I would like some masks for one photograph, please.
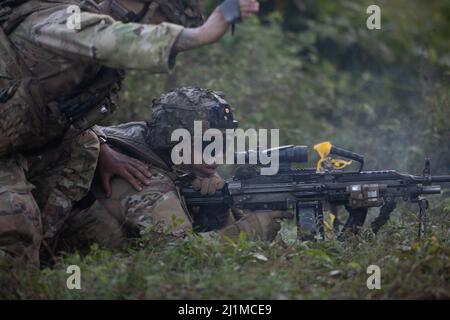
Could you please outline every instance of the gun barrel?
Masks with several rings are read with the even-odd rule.
[[[436,186],[426,186],[422,187],[422,192],[420,192],[424,195],[440,194],[442,190],[441,186],[440,186],[434,185]]]
[[[236,163],[241,163],[242,160],[245,159],[245,163],[249,163],[253,159],[257,159],[257,164],[260,164],[260,156],[261,154],[273,157],[275,152],[279,153],[278,154],[278,158],[280,163],[304,163],[308,162],[308,147],[300,145],[288,145],[284,146],[281,146],[278,148],[269,149],[265,150],[249,150],[245,152],[239,152],[235,153],[235,159]]]
[[[290,148],[283,149],[279,151],[279,161],[283,163],[304,163],[308,162],[308,147],[306,146],[293,146]]]
[[[440,176],[432,176],[431,178],[431,182],[436,183],[450,183],[450,175],[442,175]]]

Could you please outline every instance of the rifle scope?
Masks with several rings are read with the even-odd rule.
[[[244,152],[239,152],[235,153],[235,162],[239,164],[243,164],[244,159],[246,164],[250,161],[254,161],[254,159],[257,159],[257,164],[260,164],[260,155],[262,154],[269,157],[273,157],[276,155],[273,155],[274,151],[278,151],[278,157],[280,163],[304,163],[308,162],[308,146],[292,145],[286,145],[275,148],[257,151],[253,150],[249,150]]]

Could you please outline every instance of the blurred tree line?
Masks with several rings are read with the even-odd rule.
[[[151,100],[166,91],[179,86],[200,86],[224,92],[235,111],[242,127],[280,128],[281,144],[305,144],[311,146],[324,140],[330,140],[335,144],[366,155],[368,169],[400,169],[420,172],[425,155],[432,156],[435,173],[450,173],[450,36],[450,1],[446,0],[358,0],[282,0],[278,1],[261,1],[261,16],[236,26],[235,36],[229,34],[218,44],[179,55],[176,67],[170,75],[149,75],[144,72],[130,72],[126,80],[121,98],[122,110],[116,115],[112,122],[139,120],[150,116]],[[381,9],[382,30],[367,30],[367,6],[377,4]],[[210,13],[219,1],[203,1],[205,12]]]

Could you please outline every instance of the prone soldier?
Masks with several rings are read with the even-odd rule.
[[[153,114],[150,121],[126,123],[116,126],[98,128],[105,143],[121,152],[149,164],[152,174],[150,181],[141,191],[137,191],[125,180],[119,177],[113,179],[111,196],[107,196],[99,180],[94,180],[92,191],[95,201],[86,208],[72,213],[61,234],[59,248],[80,248],[94,242],[110,248],[116,248],[124,245],[128,238],[144,235],[149,232],[155,232],[176,237],[180,237],[194,229],[204,235],[214,232],[234,238],[244,231],[248,238],[269,241],[273,240],[280,228],[279,219],[292,218],[292,213],[275,211],[245,212],[223,208],[212,208],[202,211],[186,207],[178,188],[184,184],[191,185],[203,194],[212,194],[224,186],[224,182],[217,173],[217,164],[188,164],[174,165],[171,156],[172,148],[178,143],[171,139],[173,131],[177,129],[187,129],[194,140],[194,121],[201,121],[203,131],[212,128],[224,131],[235,127],[232,110],[226,100],[216,92],[198,88],[185,87],[166,93],[153,102]]]

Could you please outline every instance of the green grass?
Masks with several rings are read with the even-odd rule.
[[[126,250],[113,252],[92,246],[87,255],[73,254],[64,256],[50,269],[34,270],[17,268],[0,274],[0,298],[6,299],[208,299],[367,299],[450,298],[450,254],[448,209],[435,210],[429,225],[429,234],[425,240],[418,242],[416,236],[417,227],[413,211],[404,209],[402,217],[396,215],[377,237],[361,237],[343,242],[331,240],[316,243],[295,241],[295,225],[290,222],[284,223],[281,233],[274,243],[251,242],[244,239],[233,241],[216,237],[209,240],[193,235],[185,239],[168,242],[156,237],[143,240]],[[81,290],[67,290],[66,285],[66,267],[73,264],[81,266]],[[368,290],[366,284],[368,276],[367,266],[377,264],[381,269],[381,290]]]

